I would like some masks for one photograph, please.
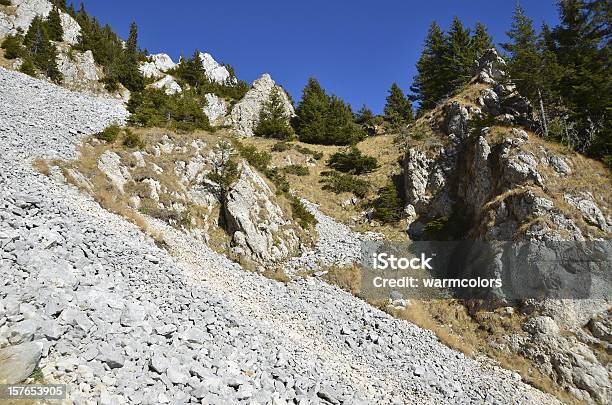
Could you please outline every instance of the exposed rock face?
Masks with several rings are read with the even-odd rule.
[[[7,347],[0,350],[0,384],[15,384],[20,383],[27,379],[32,373],[38,364],[41,358],[43,348],[43,344],[40,340],[35,342],[29,342]]]
[[[10,13],[5,13],[0,10],[0,36],[15,34],[20,27],[25,32],[29,27],[33,19],[37,16],[47,17],[53,7],[51,2],[47,0],[12,0],[12,9]],[[72,17],[65,13],[60,11],[60,15],[62,26],[64,33],[63,40],[70,44],[76,44],[81,30],[79,25]]]
[[[216,95],[212,93],[207,93],[209,94],[205,94],[205,98],[207,105],[202,109],[207,116],[212,124],[217,124],[222,122],[224,118],[227,113],[228,107],[227,102]]]
[[[482,83],[495,84],[506,75],[505,71],[506,63],[498,54],[496,50],[493,48],[486,51],[478,60],[474,62],[473,73]]]
[[[230,73],[226,67],[219,64],[210,54],[206,53],[200,53],[200,57],[202,61],[202,65],[209,80],[218,83],[227,83],[231,84],[236,83],[236,78],[232,77]]]
[[[265,74],[253,82],[252,87],[246,94],[244,98],[234,106],[227,121],[240,136],[247,137],[254,136],[253,132],[258,123],[260,112],[264,105],[268,101],[273,88],[278,88],[282,98],[287,117],[291,117],[295,115],[295,111],[284,90],[273,81],[269,74]]]
[[[108,178],[111,182],[120,192],[124,192],[124,185],[132,178],[125,167],[121,165],[121,160],[120,156],[113,152],[107,151],[101,155],[98,161],[98,167]]]
[[[611,238],[610,207],[603,188],[581,191],[589,185],[589,179],[581,175],[576,168],[581,164],[595,171],[599,164],[560,154],[553,145],[547,145],[523,129],[509,126],[523,125],[528,128],[532,121],[530,104],[516,93],[512,85],[502,86],[495,81],[503,76],[503,61],[492,52],[488,52],[476,65],[478,79],[491,86],[481,92],[478,103],[482,108],[453,101],[435,110],[429,123],[439,136],[423,145],[409,147],[404,163],[407,211],[412,213],[408,230],[413,238],[421,238],[426,223],[435,218],[446,217],[463,227],[461,238],[489,241],[503,241],[522,240],[542,243],[552,241],[580,241]],[[592,317],[609,318],[607,301],[601,299],[588,300],[568,300],[561,307],[558,300],[548,300],[534,306],[530,313],[555,314],[554,319],[573,319],[556,325],[552,319],[535,320],[524,328],[530,336],[524,340],[525,347],[515,350],[536,362],[543,372],[573,392],[579,398],[597,402],[608,397],[610,388],[609,374],[600,363],[587,343],[598,341],[594,335],[585,339],[583,329]],[[478,266],[467,263],[462,270],[464,277],[482,277],[503,275],[505,282],[519,276],[510,273],[511,259],[501,250],[492,250],[498,259],[485,275]],[[487,113],[495,118],[494,126],[473,130],[473,122]],[[591,275],[595,281],[610,271],[593,265]],[[581,344],[558,335],[559,327],[576,335]],[[524,255],[541,255],[537,244],[525,250]],[[464,257],[478,258],[481,253],[464,251]],[[546,279],[546,268],[542,267],[538,277]],[[594,178],[610,179],[603,173],[593,174]],[[575,183],[582,184],[573,192],[569,192]],[[494,297],[504,303],[505,295]],[[608,297],[605,292],[594,297]],[[593,281],[594,288],[601,283]],[[570,276],[575,272],[568,268]]]
[[[263,178],[244,161],[241,165],[241,174],[239,179],[232,187],[227,195],[224,207],[228,230],[232,235],[235,252],[241,255],[245,255],[258,263],[275,263],[287,258],[298,250],[300,242],[295,230],[295,226],[287,215],[277,203],[274,194]]]
[[[78,43],[78,38],[81,32],[81,28],[77,22],[71,16],[64,12],[60,12],[61,23],[64,32],[63,35],[63,40],[69,44],[73,45]]]
[[[141,63],[139,68],[141,72],[145,77],[150,78],[160,78],[164,76],[164,73],[176,67],[176,64],[174,63],[169,55],[162,53],[158,54],[154,54],[149,56],[149,61]]]
[[[182,92],[182,89],[178,83],[174,79],[171,75],[166,75],[161,79],[150,86],[160,89],[164,89],[166,94],[170,95]]]
[[[70,89],[81,91],[86,93],[101,94],[106,94],[103,84],[99,81],[101,77],[102,73],[101,69],[97,67],[91,51],[80,52],[72,50],[61,44],[58,48],[57,65],[60,72],[62,73],[64,80],[63,84]]]

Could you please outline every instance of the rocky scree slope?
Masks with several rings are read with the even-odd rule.
[[[431,333],[392,318],[341,291],[315,279],[284,285],[241,270],[239,266],[213,252],[205,244],[161,223],[169,249],[161,250],[137,228],[122,218],[105,211],[89,197],[63,182],[58,171],[47,177],[32,170],[32,160],[38,156],[67,159],[76,157],[74,144],[84,135],[101,130],[107,123],[125,120],[126,112],[117,102],[86,97],[20,74],[0,69],[0,244],[2,248],[0,266],[0,359],[7,350],[26,352],[32,364],[38,357],[46,381],[69,383],[73,402],[96,401],[101,404],[132,403],[154,404],[195,402],[210,403],[399,403],[557,403],[554,399],[520,382],[513,373],[470,359],[440,344]],[[26,375],[12,376],[19,381]]]
[[[417,239],[423,237],[426,223],[442,217],[450,227],[461,227],[461,236],[471,239],[487,241],[566,241],[609,240],[612,235],[612,183],[609,173],[600,163],[571,152],[560,145],[541,139],[530,130],[535,124],[530,104],[517,93],[511,84],[503,85],[504,61],[491,49],[475,66],[475,79],[468,87],[417,121],[412,131],[427,135],[409,141],[404,163],[409,235]],[[529,301],[517,304],[530,316],[523,326],[527,336],[510,336],[500,344],[503,349],[519,353],[530,359],[545,373],[580,400],[605,403],[611,395],[610,366],[603,354],[612,342],[610,308],[608,299],[588,300],[547,300],[539,302]],[[470,267],[466,265],[464,277],[485,277],[495,274],[508,276],[502,253],[497,252],[501,258],[491,274],[470,273]],[[592,277],[609,277],[610,267],[591,271]],[[500,305],[506,305],[505,296],[499,296]]]

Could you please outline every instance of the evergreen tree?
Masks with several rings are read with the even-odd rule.
[[[36,73],[34,65],[30,57],[28,56],[27,56],[23,58],[23,61],[21,66],[19,70],[23,73],[34,77],[36,76]]]
[[[141,91],[144,87],[144,78],[139,69],[139,52],[137,42],[138,34],[137,25],[133,22],[130,27],[130,31],[123,55],[121,67],[119,74],[119,80],[125,87],[131,91]]]
[[[337,97],[327,95],[316,79],[310,78],[303,91],[302,97],[296,109],[297,116],[294,122],[296,132],[300,140],[306,143],[346,145],[357,142],[365,136],[364,132],[355,122],[350,106]]]
[[[364,104],[357,112],[355,115],[355,122],[358,124],[363,125],[367,125],[371,124],[374,119],[374,115],[372,111]]]
[[[413,121],[413,114],[412,105],[409,99],[404,94],[400,87],[394,82],[389,90],[389,94],[386,99],[386,104],[384,108],[385,119],[397,128],[405,125]]]
[[[37,16],[33,20],[24,38],[24,45],[34,66],[40,70],[53,81],[58,83],[62,81],[62,76],[57,67],[56,56],[57,58],[57,51],[54,45],[50,42],[45,25],[42,19]]]
[[[62,42],[64,33],[61,21],[59,10],[57,7],[53,7],[47,18],[46,24],[49,37],[50,40],[55,41]]]
[[[295,134],[288,122],[289,118],[286,113],[281,94],[278,88],[274,87],[267,102],[262,109],[259,116],[259,121],[254,131],[255,135],[259,136],[286,140],[290,138]]]
[[[394,183],[390,181],[385,186],[378,190],[378,198],[374,201],[373,206],[374,210],[373,214],[373,218],[384,223],[391,223],[399,221],[401,218],[403,210],[403,204],[399,196],[398,191]]]
[[[447,83],[445,95],[450,93],[469,81],[471,77],[471,71],[474,60],[474,54],[473,54],[469,28],[465,28],[459,18],[454,17],[451,27],[446,39],[447,47],[443,57],[443,63],[440,67]]]
[[[471,39],[472,54],[475,61],[476,60],[483,55],[485,51],[494,47],[492,39],[488,33],[486,27],[482,23],[478,22],[476,26],[474,34]]]
[[[542,71],[542,60],[538,50],[537,35],[533,27],[533,21],[525,15],[523,8],[517,3],[514,13],[511,28],[506,34],[510,38],[511,42],[502,44],[503,49],[508,52],[509,59],[508,70],[520,93],[524,96],[532,100],[536,100],[539,89],[541,92],[543,79],[541,75]]]
[[[23,48],[20,36],[13,35],[9,35],[2,43],[1,47],[5,50],[4,57],[9,60],[19,58],[23,56],[25,52]]]
[[[441,68],[443,64],[446,51],[446,43],[443,32],[437,23],[433,22],[430,26],[424,45],[423,51],[416,65],[417,72],[410,90],[414,93],[413,99],[420,101],[419,112],[433,108],[436,104],[446,93],[448,87]]]
[[[310,77],[303,91],[302,97],[296,108],[295,130],[301,141],[312,143],[323,143],[323,139],[325,132],[325,115],[329,107],[329,98],[316,79]]]

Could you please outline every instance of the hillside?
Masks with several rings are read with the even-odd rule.
[[[0,328],[0,383],[68,384],[67,403],[138,404],[200,403],[307,404],[607,403],[611,393],[610,344],[612,340],[611,295],[612,180],[605,151],[593,152],[603,133],[582,150],[567,141],[572,127],[564,117],[562,139],[543,132],[552,98],[540,97],[536,108],[514,79],[516,66],[484,40],[476,52],[472,42],[453,82],[429,95],[424,77],[419,110],[395,83],[391,87],[383,115],[375,115],[365,107],[354,113],[350,105],[310,78],[297,102],[266,72],[249,85],[237,77],[233,68],[198,50],[176,62],[165,53],[150,54],[139,48],[136,23],[125,41],[84,11],[60,1],[14,0],[0,4],[0,88]],[[370,253],[375,249],[421,259],[417,277],[446,280],[500,280],[500,287],[376,288],[371,283]],[[433,259],[433,269],[421,264]]]

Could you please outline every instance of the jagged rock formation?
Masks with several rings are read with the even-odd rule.
[[[51,2],[47,0],[11,0],[13,5],[4,10],[0,7],[0,36],[5,36],[17,33],[17,29],[27,31],[33,19],[37,16],[47,17],[53,7]],[[63,40],[70,44],[76,44],[80,33],[80,27],[76,21],[70,16],[60,10],[60,15],[62,26],[64,33]]]
[[[70,160],[76,156],[74,145],[82,136],[99,131],[108,123],[125,119],[127,113],[117,101],[85,97],[20,74],[0,69],[0,221],[0,274],[0,346],[8,335],[18,340],[44,343],[40,367],[46,378],[71,385],[70,400],[80,402],[155,404],[177,402],[235,403],[239,401],[268,402],[347,403],[355,404],[411,402],[426,403],[523,402],[549,404],[558,402],[522,382],[514,373],[468,358],[439,343],[433,334],[392,317],[317,279],[301,280],[285,285],[245,271],[188,234],[156,221],[156,230],[163,233],[167,251],[160,249],[133,224],[104,210],[89,197],[61,181],[61,173],[51,169],[51,178],[33,171],[30,160],[38,156]],[[146,156],[136,155],[133,166],[149,165]]]
[[[222,124],[225,117],[228,111],[228,103],[213,93],[205,94],[206,106],[202,109],[207,116],[211,124],[215,125]]]
[[[208,53],[200,53],[199,55],[202,61],[202,65],[205,71],[206,75],[210,81],[218,83],[223,83],[236,84],[236,78],[232,77],[228,69],[224,66],[220,64]]]
[[[286,115],[289,117],[295,116],[295,112],[292,104],[283,89],[275,84],[269,74],[265,74],[253,82],[252,87],[247,93],[242,100],[233,107],[229,117],[227,119],[227,124],[232,126],[238,135],[244,137],[249,137],[254,135],[253,131],[259,120],[260,111],[268,100],[274,87],[278,88],[282,97]]]
[[[236,255],[249,257],[254,262],[262,264],[278,263],[299,252],[300,242],[298,235],[298,227],[275,201],[274,193],[262,177],[251,168],[246,161],[242,161],[240,167],[241,173],[239,179],[231,188],[225,197],[223,207],[227,230],[232,236],[233,250]]]
[[[157,54],[149,55],[149,61],[141,63],[139,68],[144,77],[149,78],[159,78],[163,77],[166,72],[176,67],[176,64],[174,63],[169,55],[162,53]]]
[[[166,94],[170,95],[182,92],[182,88],[175,80],[171,75],[165,75],[163,78],[157,81],[150,86],[160,89],[164,89]]]
[[[431,137],[424,142],[416,141],[409,146],[404,162],[409,232],[413,238],[422,238],[426,222],[443,217],[456,226],[461,226],[463,238],[487,241],[583,241],[601,238],[609,241],[611,225],[610,176],[599,163],[565,151],[562,146],[547,142],[528,132],[533,120],[529,103],[518,94],[512,85],[501,85],[496,81],[503,77],[503,61],[491,50],[476,65],[475,80],[465,90],[422,118],[415,126],[429,130]],[[545,319],[550,328],[543,331],[526,325],[527,337],[513,341],[512,350],[534,360],[540,369],[582,400],[601,401],[611,393],[609,374],[587,343],[599,342],[597,337],[587,335],[581,330],[593,319],[607,314],[609,303],[605,300],[571,300],[561,305],[559,301],[549,300],[538,304],[532,303],[531,311],[550,317]],[[507,260],[499,250],[497,265],[486,274],[467,263],[462,276],[469,277],[502,275],[509,280],[515,276],[506,270]],[[593,280],[606,276],[609,269],[592,269]],[[573,332],[577,338],[556,336],[559,329]],[[473,261],[484,252],[462,252]],[[497,298],[504,302],[503,294]]]

